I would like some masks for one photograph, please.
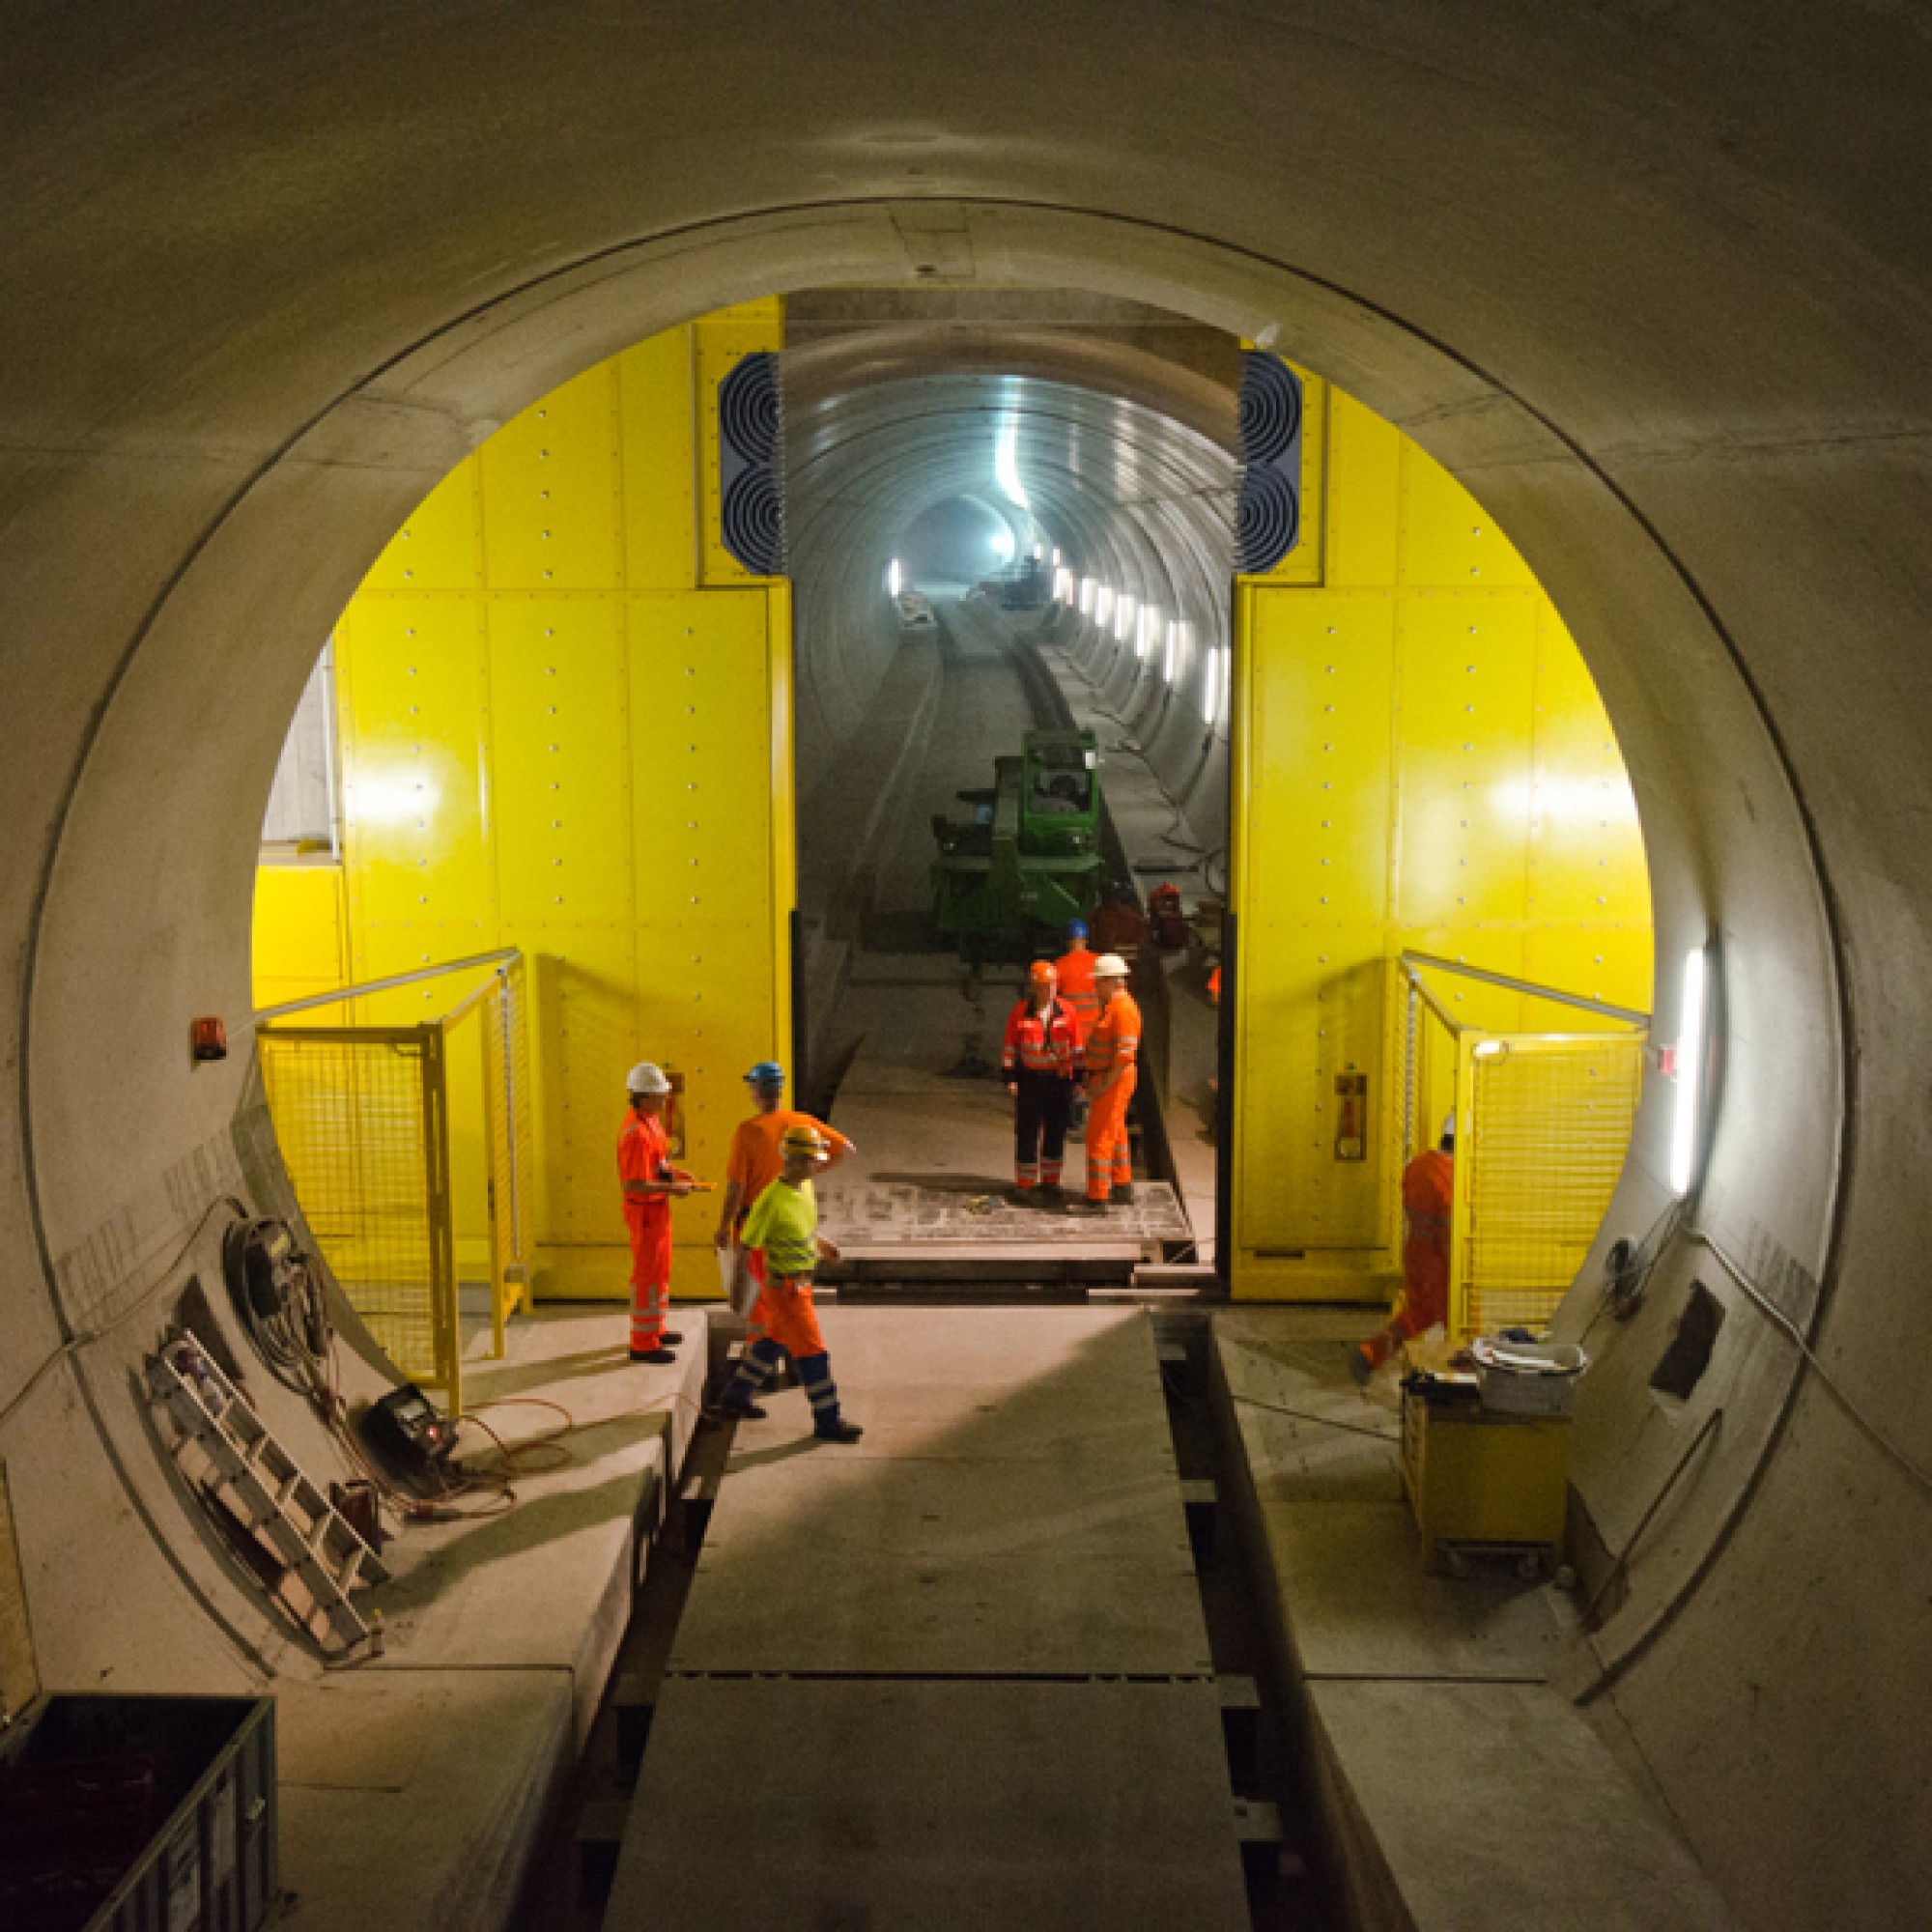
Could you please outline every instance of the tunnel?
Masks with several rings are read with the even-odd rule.
[[[258,1691],[301,1663],[206,1551],[158,1461],[139,1378],[162,1295],[220,1270],[214,1224],[231,1193],[270,1208],[285,1186],[252,1090],[250,918],[260,824],[292,712],[334,623],[395,533],[440,480],[532,404],[623,351],[731,305],[841,290],[1056,290],[1141,304],[1290,358],[1410,436],[1506,529],[1576,637],[1628,761],[1655,898],[1657,1037],[1680,1037],[1688,957],[1706,962],[1715,1111],[1691,1206],[1673,1214],[1670,1090],[1650,1082],[1602,1240],[1558,1326],[1585,1330],[1615,1238],[1656,1260],[1642,1303],[1597,1351],[1577,1417],[1571,1484],[1620,1591],[1551,1679],[1680,1838],[1741,1925],[1913,1924],[1932,1879],[1918,1699],[1928,1682],[1918,1277],[1924,1231],[1923,668],[1927,247],[1920,134],[1932,52],[1908,10],[1736,5],[1400,13],[1352,3],[1236,10],[1133,3],[1051,10],[735,9],[726,19],[603,8],[560,17],[482,7],[29,11],[8,25],[5,587],[8,990],[0,1457],[42,1682],[54,1690]],[[1007,338],[939,373],[918,340],[870,345],[893,383],[1093,387],[1095,373]],[[1103,393],[1213,440],[1215,372],[1151,368],[1122,349]],[[1726,1311],[1696,1406],[1660,1396],[1650,1373],[1699,1293]],[[828,423],[884,407],[831,336],[819,356]],[[190,1023],[226,1015],[230,1056],[194,1059]],[[572,1720],[552,1702],[537,1725],[556,1757]],[[814,406],[803,389],[791,412],[807,457]],[[800,704],[851,703],[835,680]]]

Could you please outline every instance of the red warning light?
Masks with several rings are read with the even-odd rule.
[[[228,1050],[224,1021],[218,1017],[210,1016],[195,1018],[191,1024],[191,1047],[193,1059],[198,1062],[218,1061],[227,1058]]]

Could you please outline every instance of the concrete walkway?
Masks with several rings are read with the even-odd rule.
[[[1617,1737],[1601,1734],[1548,1681],[1565,1649],[1575,1616],[1561,1592],[1501,1573],[1456,1578],[1427,1575],[1398,1475],[1397,1417],[1359,1395],[1348,1379],[1343,1346],[1374,1321],[1363,1310],[1276,1308],[1228,1311],[1214,1317],[1215,1363],[1252,1489],[1246,1502],[1286,1639],[1294,1690],[1305,1707],[1323,1819],[1353,1923],[1437,1932],[1717,1932],[1730,1923],[1720,1900],[1648,1788],[1641,1765]]]
[[[295,1902],[277,1924],[296,1932],[484,1932],[508,1925],[553,1804],[574,1766],[630,1615],[632,1594],[671,1477],[693,1434],[705,1368],[705,1312],[681,1306],[677,1323],[688,1339],[675,1367],[648,1368],[627,1363],[627,1313],[618,1306],[553,1304],[513,1324],[507,1360],[468,1366],[466,1399],[513,1446],[559,1425],[553,1410],[509,1404],[526,1396],[561,1404],[574,1423],[565,1462],[515,1478],[516,1507],[453,1522],[411,1525],[385,1548],[391,1578],[357,1602],[384,1616],[384,1655],[309,1682],[287,1678],[276,1686],[282,1879]],[[467,1425],[458,1453],[487,1467],[496,1463],[486,1435]],[[487,1511],[488,1499],[469,1497],[458,1508]]]
[[[815,1443],[798,1392],[770,1398],[768,1421],[740,1426],[657,1712],[606,1923],[609,1932],[666,1924],[689,1932],[823,1926],[1215,1932],[1246,1925],[1246,1908],[1212,1673],[1151,1336],[1141,1313],[1076,1309],[838,1309],[829,1311],[825,1330],[847,1412],[867,1430],[855,1448]]]

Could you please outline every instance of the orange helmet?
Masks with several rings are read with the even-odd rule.
[[[1030,965],[1028,977],[1032,985],[1058,986],[1058,974],[1055,965],[1050,961],[1038,958]]]

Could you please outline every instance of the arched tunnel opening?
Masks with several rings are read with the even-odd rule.
[[[1560,609],[1615,724],[1644,829],[1655,906],[1657,1044],[1599,1250],[1579,1269],[1555,1329],[1594,1357],[1577,1393],[1564,1497],[1576,1615],[1532,1639],[1432,1578],[1411,1648],[1362,1648],[1414,1593],[1362,1553],[1374,1512],[1404,1509],[1386,1459],[1347,1466],[1308,1353],[1333,1338],[1260,1342],[1249,1308],[1213,1311],[1210,1382],[1246,1480],[1239,1508],[1288,1606],[1283,1676],[1309,1714],[1310,1762],[1356,1835],[1335,1841],[1352,1909],[1414,1918],[1462,1880],[1499,1883],[1498,1816],[1561,1846],[1541,1893],[1622,1884],[1638,1922],[1910,1923],[1926,1884],[1915,1701],[1871,1687],[1923,1681],[1922,1431],[1916,1421],[1923,360],[1915,352],[1926,264],[1917,213],[1898,191],[1923,94],[1923,52],[1906,22],[1803,10],[1770,30],[1728,6],[1680,15],[1669,37],[1611,17],[1530,17],[1459,40],[1441,22],[1269,24],[1265,58],[1211,18],[1137,42],[1094,13],[1029,24],[988,10],[988,47],[1027,46],[998,96],[964,109],[920,72],[927,29],[836,55],[769,21],[788,71],[754,90],[755,144],[693,106],[738,52],[694,26],[669,66],[650,22],[606,22],[579,40],[479,15],[457,65],[568,129],[541,154],[467,127],[418,21],[316,17],[283,45],[232,34],[212,9],[165,39],[130,27],[115,71],[53,14],[20,27],[10,258],[34,298],[8,382],[6,1564],[10,1709],[115,1684],[133,1691],[274,1698],[286,1868],[370,1922],[502,1922],[517,1855],[479,1857],[460,1826],[411,1872],[330,1856],[330,1809],[414,1842],[429,1794],[402,1766],[424,1737],[460,1769],[438,1817],[499,1818],[565,1776],[611,1647],[582,1634],[609,1624],[596,1522],[648,1514],[639,1472],[668,1470],[691,1439],[621,1403],[569,1438],[583,1483],[528,1499],[469,1555],[429,1539],[390,1598],[388,1656],[352,1674],[292,1635],[244,1556],[212,1526],[150,1393],[148,1359],[221,1270],[231,1195],[251,1217],[296,1211],[259,1083],[249,905],[263,811],[288,718],[333,624],[439,477],[520,424],[504,488],[534,493],[544,452],[524,414],[610,358],[770,290],[1079,288],[1134,299],[1285,355],[1409,436],[1505,529]],[[690,706],[763,693],[753,743],[679,736],[680,706],[642,706],[666,727],[600,799],[583,738],[616,726],[618,697],[545,696],[544,571],[533,521],[525,625],[463,703],[523,728],[582,791],[570,813],[511,810],[534,915],[543,868],[571,874],[622,824],[626,866],[679,913],[652,927],[743,1009],[781,949],[779,896],[728,923],[706,876],[772,878],[776,783],[679,818],[666,791],[680,759],[744,769],[802,696],[774,676],[775,601],[712,563],[702,414],[611,490],[642,495],[641,548],[689,559],[691,582],[651,587],[616,625],[590,590],[570,603],[574,661],[631,704],[634,615]],[[829,1760],[878,1793],[917,1755],[879,1741],[985,1739],[991,1685],[940,1717],[887,1634],[918,1632],[917,1598],[821,1676],[764,1653],[792,1723],[835,1725]],[[551,889],[531,1007],[588,1063],[609,1064],[645,986],[673,984],[668,951],[618,950]],[[558,1267],[626,1265],[609,1235],[611,1128],[538,1079],[532,1102],[562,1150]],[[251,1406],[304,1467],[333,1471],[337,1450],[307,1398],[278,1389],[217,1292],[208,1318],[250,1383]],[[1090,1566],[1120,1605],[1136,1600],[1081,1536],[1118,1505],[1070,1451],[1092,1509],[1044,1514],[1025,1574],[1050,1587]],[[864,1476],[789,1506],[858,1572],[858,1548],[937,1555],[902,1521],[866,1515]],[[377,884],[372,927],[399,975],[440,922],[400,861]],[[1056,1763],[1177,1764],[1142,1733],[1055,1719]],[[1057,144],[1056,81],[1087,33],[1105,45],[1089,140]],[[1177,1781],[1146,1779],[1142,1852],[1234,1828],[1190,1814]],[[539,1641],[465,1592],[522,1546]],[[964,1399],[967,1345],[936,1316],[909,1386]],[[455,662],[470,585],[444,585],[421,640]],[[1687,1172],[1674,1115],[1687,1076],[1718,1096]],[[639,136],[637,93],[676,110],[676,164]],[[685,1707],[731,1676],[724,1650],[671,1677]],[[1520,1782],[1458,1788],[1457,1740]],[[1272,89],[1291,44],[1307,112],[1285,121]],[[379,1356],[341,1371],[358,1405],[389,1385]],[[1052,384],[1069,373],[1004,354],[983,373]],[[1253,1261],[1293,1268],[1319,1243],[1257,1239]],[[199,1059],[190,1023],[225,1017],[230,1052]],[[1208,1694],[1200,1665],[1157,1672],[1177,1701]],[[1078,1378],[1049,1384],[1055,1426],[1080,1416]],[[1237,163],[1208,130],[1266,124]],[[759,1044],[782,1044],[791,1006],[770,996]],[[331,1726],[386,1763],[329,1757]],[[838,1605],[837,1567],[813,1574],[816,1599]]]

